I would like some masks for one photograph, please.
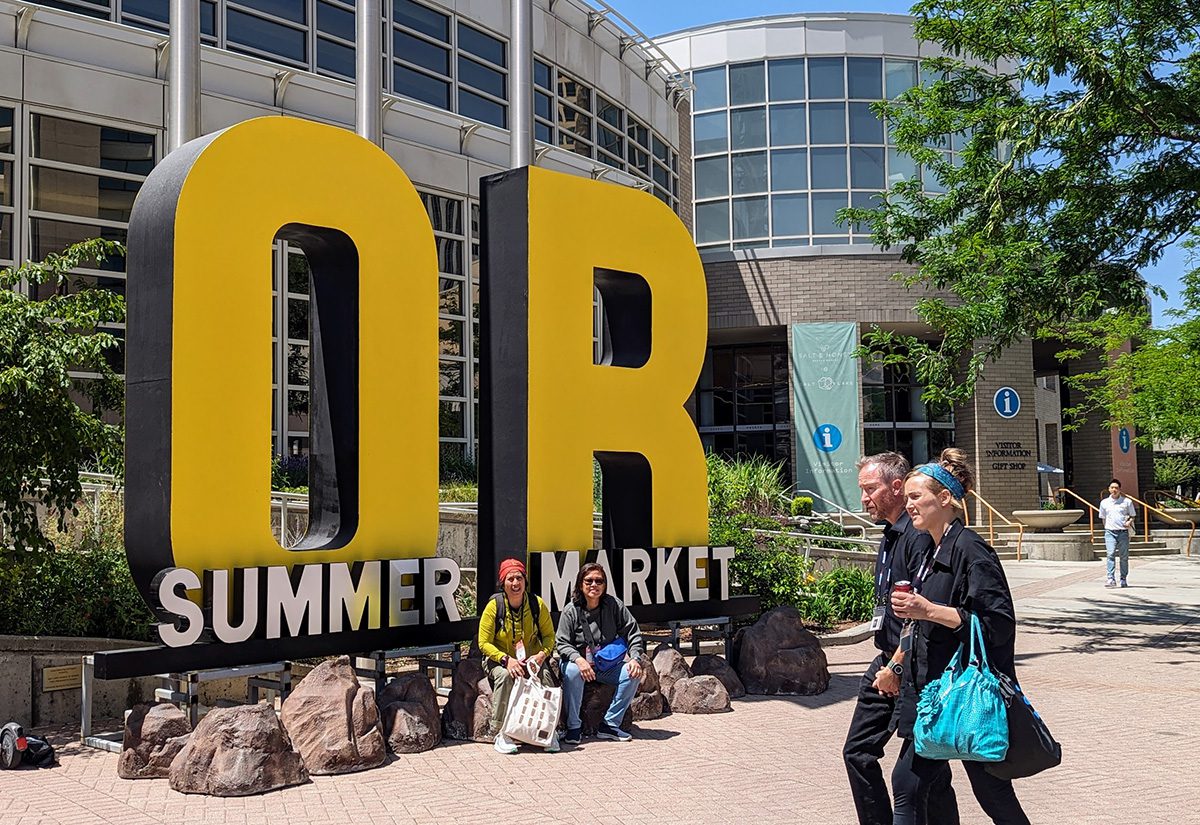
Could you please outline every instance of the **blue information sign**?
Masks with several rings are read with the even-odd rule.
[[[1006,419],[1014,418],[1018,414],[1021,404],[1021,400],[1019,395],[1015,389],[1011,387],[1005,386],[998,389],[995,394],[993,399],[994,407],[998,415]]]
[[[818,450],[827,453],[831,453],[837,450],[841,446],[843,438],[840,429],[834,425],[830,424],[820,424],[813,433],[813,441]]]
[[[1118,433],[1118,441],[1119,447],[1122,453],[1128,453],[1131,447],[1131,439],[1129,431],[1127,428],[1121,427]]]

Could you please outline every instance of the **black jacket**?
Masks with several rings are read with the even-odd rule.
[[[896,727],[902,736],[911,738],[917,698],[926,684],[939,678],[962,643],[970,647],[971,615],[979,617],[991,668],[1015,678],[1014,652],[1016,623],[1013,601],[1003,569],[993,547],[957,519],[948,529],[924,579],[920,584],[920,593],[933,602],[959,608],[964,620],[961,626],[955,630],[933,622],[918,621],[913,647],[897,707]],[[922,563],[918,559],[913,573]]]
[[[933,549],[933,543],[929,534],[915,529],[907,512],[903,512],[895,524],[886,526],[875,565],[874,579],[876,590],[876,604],[885,606],[885,615],[883,624],[874,636],[876,648],[890,656],[897,649],[902,625],[901,620],[893,613],[890,603],[891,586],[897,581],[910,580],[926,552]],[[883,562],[886,555],[889,570],[883,570]]]

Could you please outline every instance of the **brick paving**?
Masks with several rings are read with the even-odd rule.
[[[828,692],[816,697],[749,698],[735,702],[733,713],[706,717],[675,715],[637,726],[634,744],[589,741],[557,755],[532,753],[503,758],[486,745],[459,743],[393,759],[382,768],[354,775],[314,778],[310,784],[256,797],[221,799],[176,794],[164,780],[123,781],[116,777],[116,756],[71,744],[62,748],[59,768],[0,773],[0,807],[4,822],[52,825],[178,823],[324,822],[387,823],[493,823],[508,818],[550,822],[643,823],[739,822],[838,825],[855,821],[839,754],[857,681],[874,651],[865,643],[828,649],[832,679]],[[1194,771],[1200,736],[1200,559],[1136,559],[1127,590],[1104,590],[1102,563],[1007,563],[1021,621],[1017,649],[1022,682],[1064,746],[1064,765],[1016,785],[1034,823],[1198,823]],[[960,769],[955,772],[963,823],[985,823]]]

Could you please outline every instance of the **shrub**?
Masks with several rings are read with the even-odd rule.
[[[759,596],[763,612],[780,605],[789,605],[800,609],[804,613],[805,597],[803,588],[814,580],[811,572],[812,564],[801,555],[791,550],[772,547],[752,546],[738,549],[731,563],[731,573],[741,593]]]
[[[119,493],[103,494],[98,519],[88,506],[80,506],[81,516],[67,523],[68,530],[49,534],[54,549],[34,551],[0,550],[0,634],[82,636],[150,641],[152,637],[153,618],[131,578],[122,540],[123,507]]]
[[[808,533],[816,535],[834,537],[845,537],[847,534],[844,528],[839,524],[831,521],[820,521],[812,524],[808,525],[806,529]]]
[[[729,515],[742,512],[765,516],[780,511],[785,488],[781,473],[781,465],[773,463],[760,456],[729,460],[710,452],[707,457],[710,515]]]
[[[307,455],[297,455],[293,456],[272,457],[271,474],[272,489],[285,492],[308,492],[309,476],[309,460]]]
[[[1044,500],[1041,503],[1040,509],[1046,511],[1056,511],[1065,509],[1063,503],[1057,499],[1053,498]]]
[[[820,576],[812,589],[814,594],[823,597],[829,604],[837,620],[867,621],[873,613],[875,599],[875,584],[870,572],[862,568],[854,566],[839,566]]]
[[[813,498],[805,496],[792,498],[790,510],[792,516],[808,516],[812,515],[813,509]]]
[[[463,444],[442,444],[440,451],[439,475],[440,481],[444,484],[452,482],[462,482],[474,485],[478,483],[478,468],[474,460],[466,456]]]

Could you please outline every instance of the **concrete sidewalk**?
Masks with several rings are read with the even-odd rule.
[[[503,758],[486,745],[460,743],[397,758],[378,770],[337,777],[316,777],[309,785],[251,798],[219,799],[176,794],[164,780],[127,781],[116,778],[116,755],[69,745],[61,749],[60,768],[0,773],[0,808],[7,822],[59,824],[228,823],[354,821],[358,823],[496,823],[503,820],[618,823],[749,822],[836,825],[855,822],[840,754],[857,682],[874,652],[869,642],[828,649],[832,679],[829,691],[817,697],[751,698],[734,702],[734,713],[703,717],[675,715],[637,726],[633,744],[592,741],[555,755],[532,753]],[[1129,589],[1105,590],[1103,563],[1007,562],[1020,620],[1017,648],[1021,682],[1065,749],[1063,766],[1018,784],[1017,791],[1034,823],[1200,823],[1193,776],[1200,738],[1200,559],[1167,558],[1134,560]],[[954,774],[964,823],[986,823],[959,768]]]

